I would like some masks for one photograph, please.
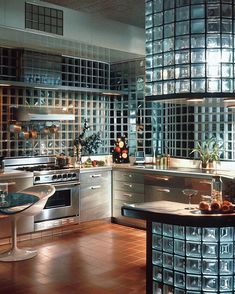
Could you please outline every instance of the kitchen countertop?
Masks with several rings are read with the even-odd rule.
[[[2,180],[12,178],[10,179],[15,178],[20,178],[25,177],[23,178],[33,177],[33,173],[32,172],[17,170],[9,169],[5,168],[3,172],[0,172],[0,180]]]
[[[156,202],[151,202],[131,204],[126,204],[122,206],[122,215],[129,217],[137,218],[147,220],[170,224],[182,225],[193,226],[210,226],[214,227],[219,226],[234,226],[235,217],[235,213],[201,213],[201,211],[197,209],[195,205],[194,205],[196,209],[189,210],[185,209],[188,205],[184,203],[173,202],[169,201],[154,201]]]

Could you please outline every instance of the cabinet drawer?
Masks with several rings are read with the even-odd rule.
[[[114,196],[113,194],[114,200],[120,200],[125,202],[129,201],[128,202],[134,203],[139,202],[137,203],[142,202],[144,202],[144,194],[135,193],[120,191],[114,191]]]
[[[139,173],[135,173],[126,171],[122,172],[118,171],[114,171],[113,173],[113,177],[114,181],[123,181],[139,183],[144,183],[144,178],[143,174]]]
[[[159,174],[145,174],[144,178],[146,186],[147,185],[152,185],[161,187],[172,188],[170,187],[176,188],[180,188],[184,187],[184,185],[185,177],[181,177],[173,175],[174,176],[169,175]]]
[[[129,182],[118,181],[114,181],[113,187],[114,189],[114,191],[123,191],[129,193],[127,192],[140,193],[144,193],[144,184],[134,182],[134,183],[129,181]]]
[[[111,173],[109,172],[94,172],[90,173],[85,173],[80,175],[81,187],[81,188],[85,187],[94,186],[101,186],[110,185],[111,177]]]

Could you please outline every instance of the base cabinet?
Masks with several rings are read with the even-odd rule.
[[[113,211],[112,215],[113,217],[113,221],[121,224],[145,228],[145,221],[135,219],[122,216],[121,213],[121,207],[126,203],[139,203],[144,202],[144,180],[143,175],[134,172],[122,171],[113,171]]]
[[[81,186],[80,187],[80,222],[96,220],[104,218],[111,217],[111,171],[95,171],[91,172],[85,172],[80,175]]]

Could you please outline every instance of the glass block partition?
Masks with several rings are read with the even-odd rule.
[[[169,154],[175,157],[192,158],[197,154],[190,154],[197,143],[214,136],[220,144],[223,144],[223,150],[220,154],[220,159],[231,160],[235,160],[235,150],[234,146],[235,134],[234,126],[235,120],[235,114],[233,109],[224,106],[220,99],[214,104],[214,98],[205,100],[207,101],[202,104],[179,103],[174,102],[174,100],[168,103],[152,102],[152,139],[153,149],[156,145],[156,154]]]
[[[168,293],[181,294],[220,293],[233,294],[235,289],[234,269],[235,255],[233,245],[235,238],[235,227],[196,227],[165,224],[154,222],[152,225],[152,270],[153,294],[170,294]]]
[[[28,87],[23,88],[15,87],[0,87],[0,123],[2,131],[0,137],[0,143],[1,155],[6,156],[45,155],[58,154],[62,152],[68,155],[72,155],[73,151],[73,139],[81,132],[85,119],[89,122],[91,133],[100,131],[103,145],[98,149],[98,154],[109,154],[110,148],[110,118],[111,106],[109,97],[93,93],[57,90],[36,89]],[[28,130],[36,129],[38,133],[38,137],[34,139],[20,139],[19,133],[11,133],[9,130],[13,112],[12,107],[23,106],[29,107],[31,106],[53,108],[57,108],[68,107],[75,115],[75,121],[69,121],[55,122],[51,121],[41,122],[19,122],[23,129]],[[43,127],[55,124],[59,126],[59,131],[55,134],[43,134]]]
[[[235,78],[234,63],[234,13],[235,3],[231,0],[224,1],[186,0],[146,0],[146,95],[157,99],[183,97],[224,97],[233,96],[235,91],[234,82]]]

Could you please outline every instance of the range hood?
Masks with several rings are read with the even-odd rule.
[[[75,120],[75,115],[70,113],[66,110],[65,110],[58,108],[37,107],[19,107],[14,109],[14,116],[15,120],[20,121],[56,121],[71,120]]]

